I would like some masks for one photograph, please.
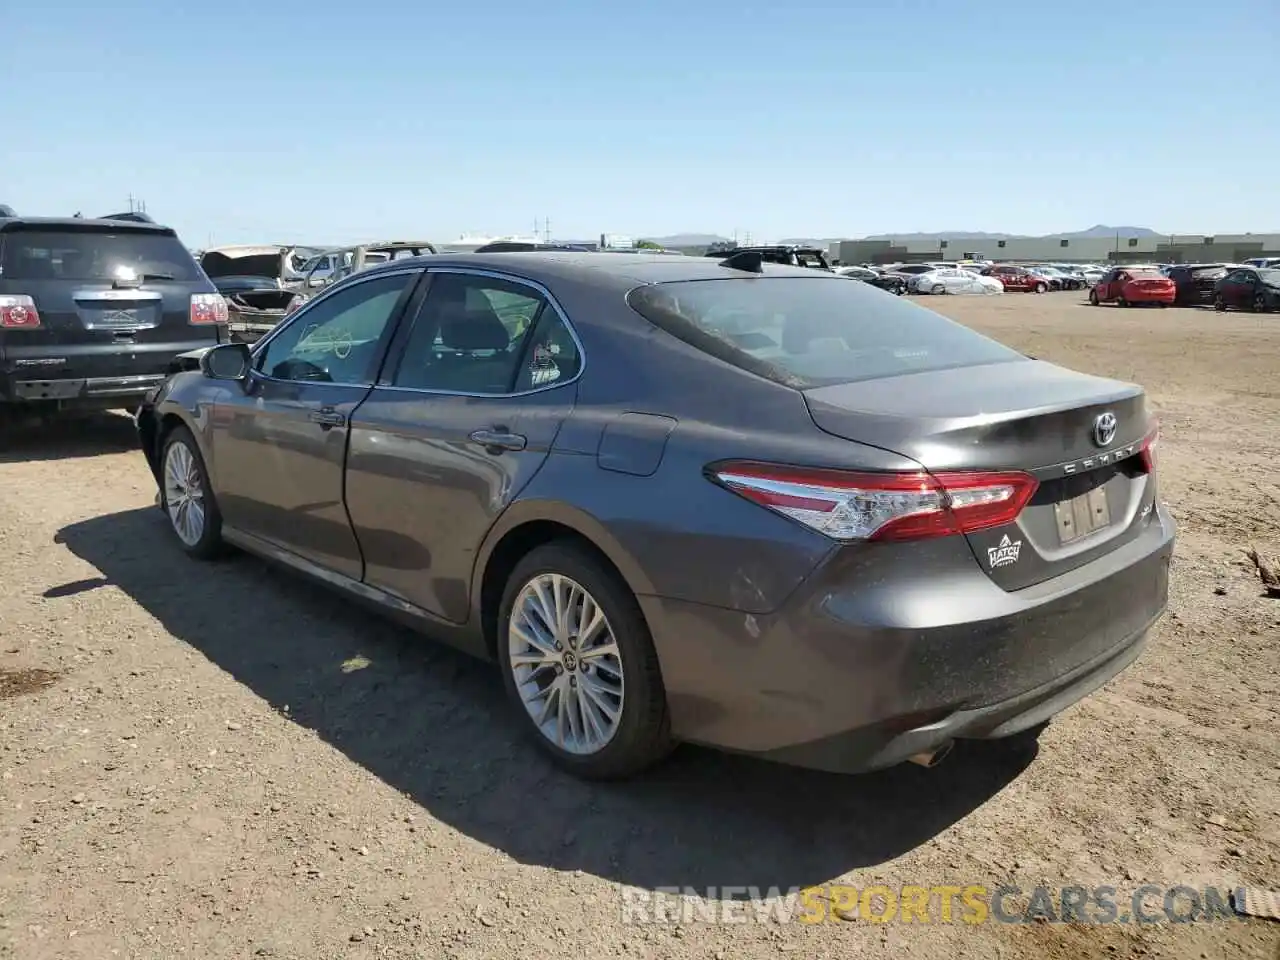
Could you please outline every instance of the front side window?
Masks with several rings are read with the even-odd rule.
[[[382,276],[335,292],[304,309],[255,356],[254,368],[265,375],[277,379],[346,384],[371,383],[383,336],[396,313],[401,300],[417,276],[409,273]]]
[[[525,391],[567,380],[576,374],[582,362],[575,343],[557,313],[538,289],[519,282],[481,275],[434,273],[429,291],[417,316],[392,384],[404,388],[479,395],[500,395]]]
[[[629,305],[652,323],[709,354],[764,377],[799,389],[936,370],[1025,359],[1021,354],[921,306],[902,299],[881,297],[864,287],[818,276],[812,278],[776,277],[669,282],[637,287],[627,295]]]

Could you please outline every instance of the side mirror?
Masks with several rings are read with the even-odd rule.
[[[200,369],[204,376],[217,380],[240,381],[246,379],[251,363],[250,347],[245,343],[230,343],[212,347],[200,359]]]

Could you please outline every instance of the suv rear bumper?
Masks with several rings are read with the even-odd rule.
[[[113,400],[139,398],[166,379],[167,374],[150,374],[121,377],[101,377],[69,379],[23,380],[13,379],[4,383],[3,399],[11,402],[76,401]]]
[[[209,339],[160,343],[131,344],[123,348],[114,345],[60,344],[21,345],[10,343],[0,344],[0,404],[90,408],[135,407],[147,393],[169,376],[179,355],[194,349],[213,345],[226,339],[222,333],[211,330]]]

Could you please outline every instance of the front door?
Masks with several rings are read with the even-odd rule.
[[[392,274],[381,274],[332,292],[308,304],[254,351],[253,367],[243,391],[231,391],[227,404],[214,412],[211,444],[217,497],[225,524],[259,537],[323,567],[357,579],[363,575],[363,561],[343,504],[343,480],[351,415],[370,391],[399,315],[422,271],[408,269]]]
[[[381,380],[352,418],[346,496],[349,513],[366,562],[366,582],[447,620],[462,624],[469,616],[471,579],[480,546],[496,519],[542,466],[562,424],[573,408],[582,360],[578,341],[544,289],[528,282],[487,273],[443,269],[430,272],[430,286],[412,326],[391,354]]]

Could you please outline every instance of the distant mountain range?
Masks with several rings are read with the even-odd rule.
[[[871,240],[919,241],[948,240],[1026,239],[1035,237],[1028,235],[959,230],[961,231],[921,232],[869,235],[863,239]],[[1085,230],[1044,235],[1053,238],[1104,238],[1118,236],[1144,238],[1164,235],[1145,227],[1113,226],[1098,224]],[[661,237],[645,238],[669,248],[709,246],[715,243],[729,242],[733,239],[711,234],[688,233]],[[785,244],[826,244],[850,237],[820,239],[809,237],[805,238],[788,238],[778,241]]]

